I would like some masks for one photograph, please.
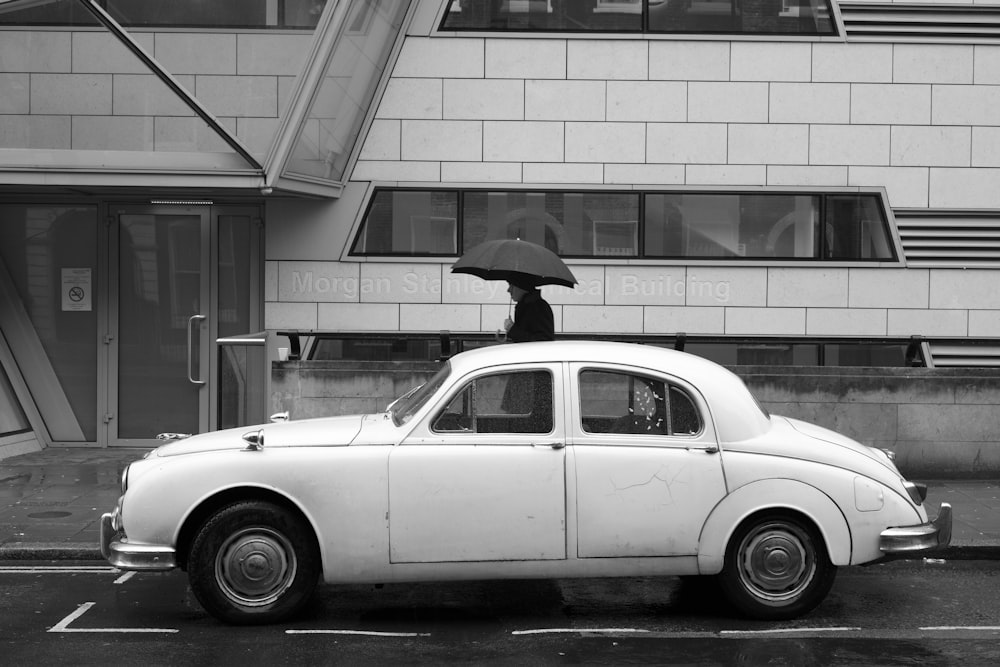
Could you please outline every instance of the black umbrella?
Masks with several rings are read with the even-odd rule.
[[[578,281],[560,257],[543,246],[518,239],[501,239],[482,243],[472,248],[459,258],[451,268],[452,273],[466,273],[488,280],[503,280],[521,285],[560,285],[572,288]]]

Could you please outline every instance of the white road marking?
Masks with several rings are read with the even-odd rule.
[[[0,574],[16,574],[63,573],[86,574],[117,574],[122,571],[112,566],[0,566]]]
[[[284,632],[287,634],[324,634],[347,635],[380,636],[378,637],[427,637],[432,635],[429,633],[395,632],[372,631],[352,630],[324,629],[308,630],[310,629],[302,630],[289,629]]]
[[[859,627],[809,627],[805,628],[782,628],[762,630],[720,630],[719,635],[754,635],[777,634],[806,633],[839,632],[855,632],[863,630]]]
[[[123,584],[133,577],[137,573],[134,571],[130,571],[125,573],[121,576],[116,579],[113,583],[117,585]]]
[[[158,628],[70,628],[68,625],[79,618],[95,605],[94,601],[80,604],[77,609],[68,615],[57,624],[46,632],[75,633],[175,633],[180,632],[176,629]]]
[[[546,629],[535,629],[512,631],[511,635],[530,635],[558,633],[597,634],[607,634],[648,633],[650,630],[630,628],[548,628]]]
[[[922,631],[1000,631],[1000,626],[929,626],[918,628]]]

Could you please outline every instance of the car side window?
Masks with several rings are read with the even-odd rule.
[[[701,431],[701,420],[695,404],[685,391],[678,387],[658,379],[636,374],[599,370],[584,370],[579,375],[582,427],[585,432],[644,435],[692,435]]]
[[[466,384],[454,397],[432,423],[432,430],[436,432],[488,433],[550,433],[553,428],[553,381],[551,373],[547,369],[494,374],[479,377]]]

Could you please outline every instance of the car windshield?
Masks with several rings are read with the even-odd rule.
[[[450,363],[446,362],[428,382],[408,392],[390,406],[389,411],[395,425],[399,426],[408,422],[445,381],[451,372]]]

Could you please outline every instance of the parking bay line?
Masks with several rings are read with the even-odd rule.
[[[79,618],[96,604],[93,602],[85,602],[78,606],[78,608],[64,618],[57,624],[46,632],[71,633],[175,633],[180,632],[176,629],[160,628],[70,628],[69,625]]]
[[[287,634],[323,634],[346,635],[376,636],[383,637],[429,637],[432,633],[400,632],[376,631],[333,629],[305,629],[303,630],[289,629],[284,631]]]

